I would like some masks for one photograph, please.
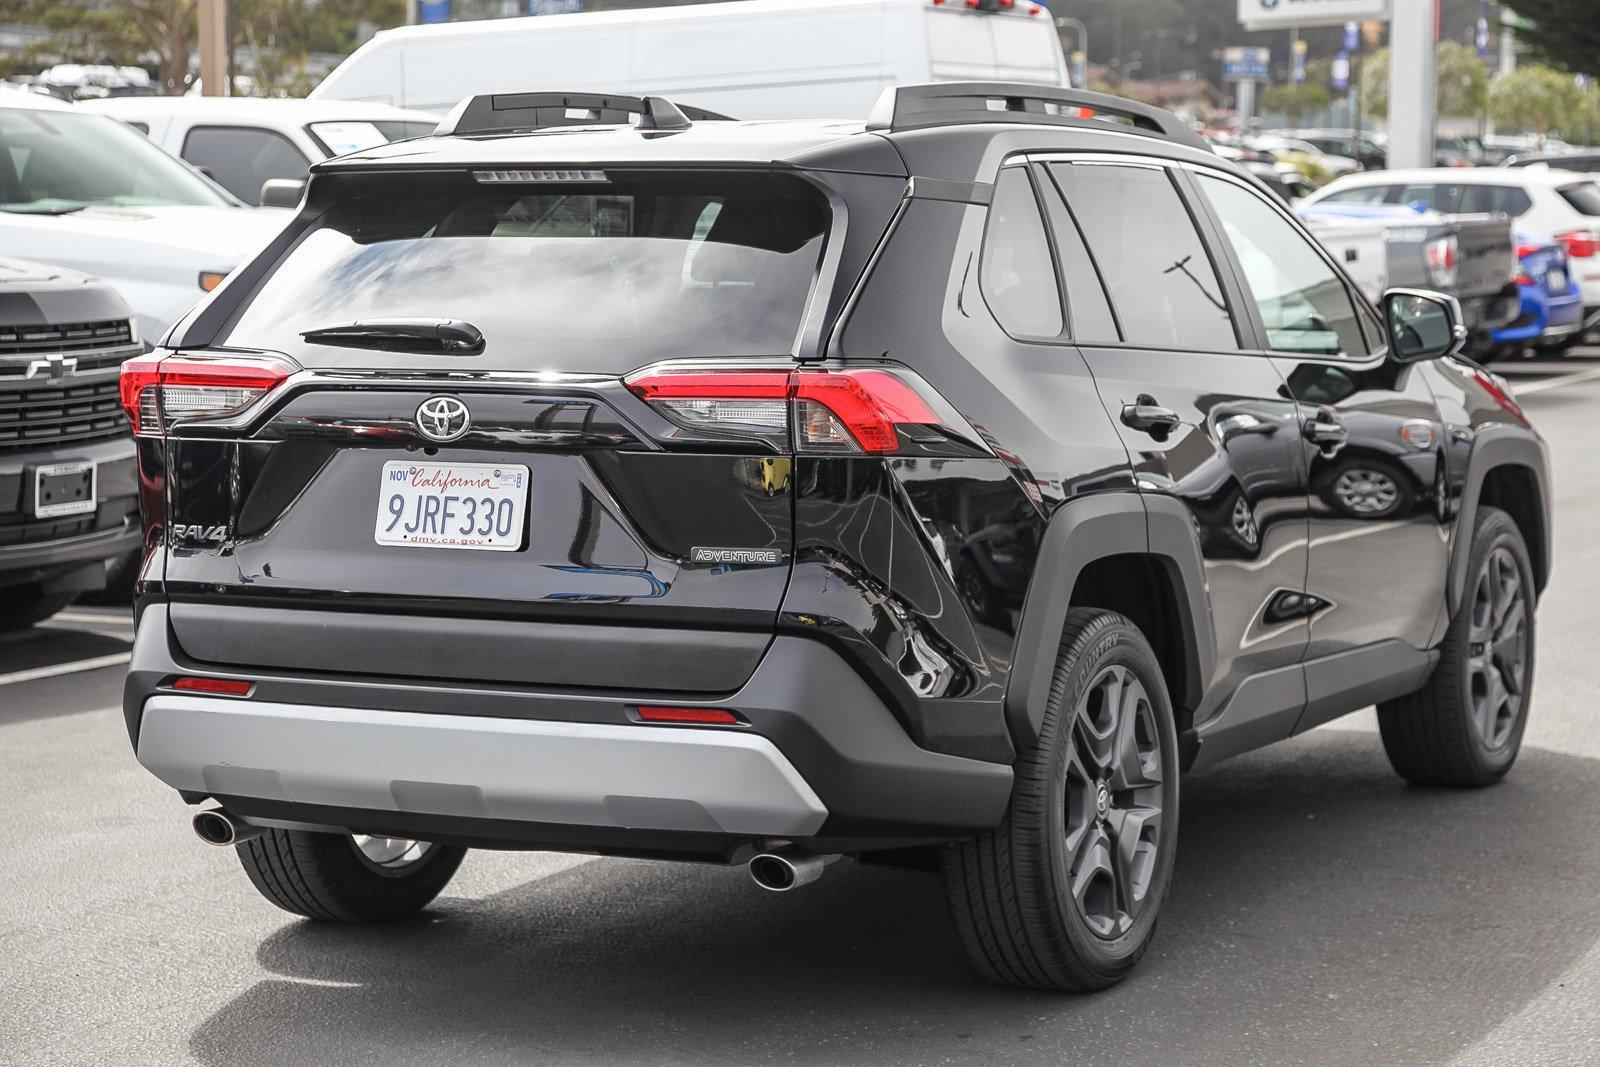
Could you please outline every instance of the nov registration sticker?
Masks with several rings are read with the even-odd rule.
[[[479,464],[447,464],[392,461],[383,465],[375,526],[375,540],[380,545],[499,551],[515,551],[521,547],[529,492],[529,468],[521,465]]]

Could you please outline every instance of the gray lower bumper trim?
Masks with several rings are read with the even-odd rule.
[[[339,807],[561,824],[775,836],[814,835],[828,815],[825,806],[789,761],[767,739],[740,731],[537,721],[267,703],[245,700],[160,694],[146,701],[136,749],[140,763],[176,789]]]

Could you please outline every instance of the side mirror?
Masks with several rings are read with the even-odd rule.
[[[1426,361],[1456,354],[1464,347],[1468,334],[1463,322],[1459,302],[1452,296],[1430,291],[1395,288],[1384,293],[1383,305],[1392,356],[1396,361],[1408,363]]]
[[[298,209],[307,184],[306,180],[286,179],[269,179],[263,182],[258,201],[259,206]]]

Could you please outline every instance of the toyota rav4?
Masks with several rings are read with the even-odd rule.
[[[997,83],[891,89],[868,122],[736,122],[657,98],[520,93],[468,99],[430,136],[318,163],[295,221],[120,379],[139,446],[147,549],[124,713],[139,761],[194,806],[201,837],[234,847],[254,885],[274,904],[314,919],[364,923],[416,913],[441,891],[469,847],[551,849],[744,865],[769,890],[801,886],[838,856],[925,867],[943,876],[957,932],[980,970],[997,980],[1055,990],[1097,990],[1126,975],[1148,947],[1174,866],[1182,775],[1374,704],[1393,767],[1414,782],[1481,787],[1511,768],[1527,721],[1534,666],[1534,605],[1551,567],[1546,449],[1501,381],[1456,355],[1465,333],[1449,297],[1392,290],[1376,308],[1273,196],[1167,113],[1097,94]]]

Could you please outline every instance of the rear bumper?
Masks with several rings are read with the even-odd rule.
[[[833,850],[958,839],[997,825],[1005,810],[1013,777],[1010,766],[931,752],[915,745],[887,706],[839,656],[818,642],[776,637],[750,679],[735,693],[697,700],[476,684],[219,669],[187,662],[171,636],[167,604],[151,604],[142,611],[123,706],[140,763],[188,797],[214,796],[242,816],[355,831],[500,845],[659,854],[727,854],[744,842],[765,837],[834,842]],[[741,727],[691,727],[638,723],[633,710],[641,703],[687,703],[734,709],[749,725]],[[249,699],[200,697],[167,688],[175,675],[188,672],[247,679],[256,685]]]

